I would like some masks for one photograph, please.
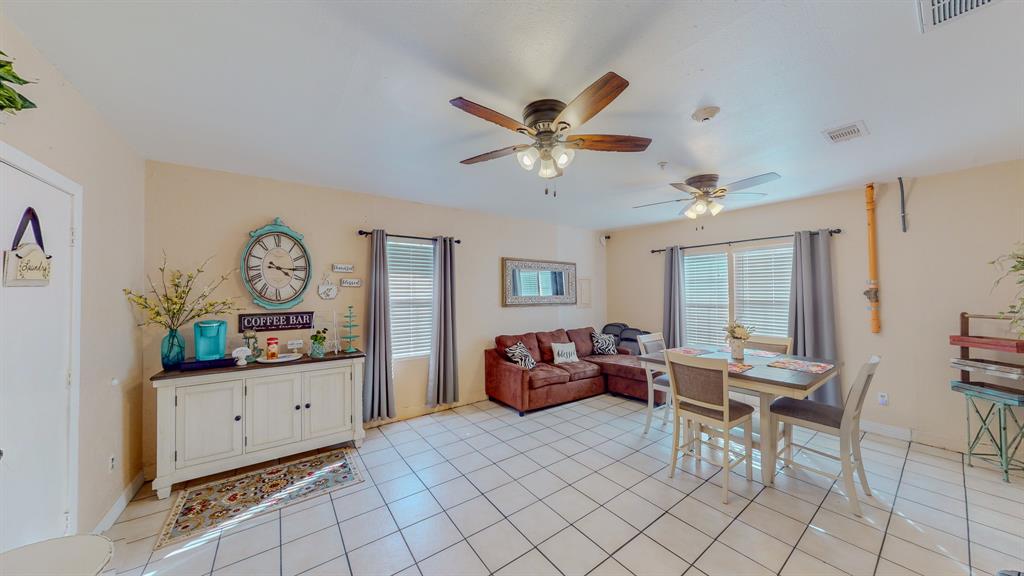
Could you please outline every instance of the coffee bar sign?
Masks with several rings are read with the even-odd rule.
[[[301,329],[312,329],[314,312],[284,312],[282,313],[266,313],[240,314],[238,332],[243,332],[247,330],[252,330],[256,332]]]

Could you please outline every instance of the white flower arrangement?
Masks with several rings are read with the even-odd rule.
[[[726,333],[726,341],[728,342],[736,340],[741,341],[745,341],[749,339],[754,331],[753,327],[749,327],[737,322],[731,322],[723,329]]]

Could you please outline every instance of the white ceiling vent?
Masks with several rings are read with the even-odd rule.
[[[923,33],[962,17],[979,8],[996,3],[1000,0],[917,0],[918,12],[921,31]]]
[[[830,142],[835,143],[843,142],[861,137],[869,133],[864,122],[857,122],[823,131],[823,134]]]

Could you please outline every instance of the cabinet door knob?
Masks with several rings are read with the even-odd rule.
[[[300,410],[301,408],[301,406],[299,405],[295,405],[295,410]]]
[[[305,406],[305,408],[309,409],[311,406],[311,404],[310,403],[306,403]]]
[[[241,420],[241,416],[240,415],[236,415],[234,418],[235,421],[239,421]]]

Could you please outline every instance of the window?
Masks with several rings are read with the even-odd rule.
[[[431,348],[433,287],[434,279],[434,251],[433,242],[396,237],[387,239],[387,249],[392,357],[399,358],[428,355]]]
[[[723,342],[723,329],[729,321],[729,291],[728,258],[726,252],[695,255],[684,255],[683,278],[685,316],[684,321],[685,341],[687,345],[719,347]]]
[[[729,249],[719,252],[683,255],[683,284],[685,344],[691,346],[718,347],[724,345],[724,328],[731,319],[755,328],[755,335],[786,337],[789,329],[789,307],[792,261],[792,244],[782,244],[741,249]]]
[[[735,251],[733,255],[733,272],[734,316],[737,322],[756,328],[756,335],[780,337],[788,337],[789,325],[790,288],[791,283],[793,254],[792,244],[778,246]]]

